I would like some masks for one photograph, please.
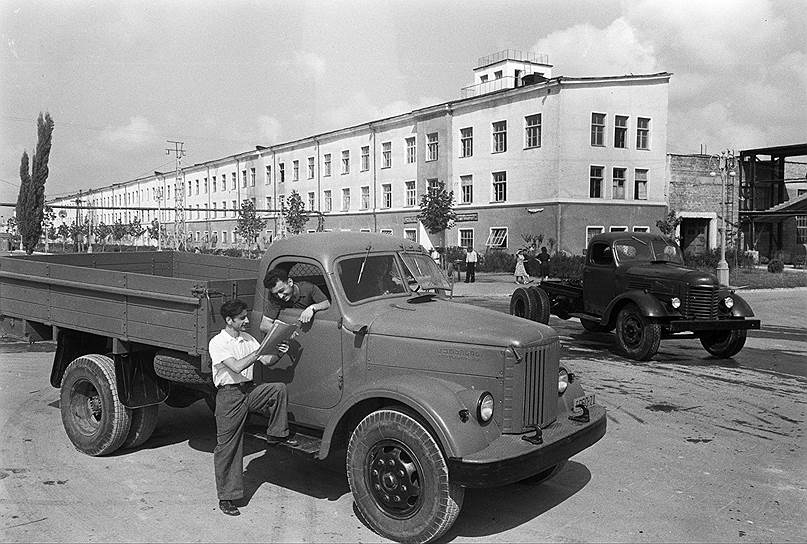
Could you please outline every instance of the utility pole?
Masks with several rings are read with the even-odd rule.
[[[175,202],[174,249],[178,250],[183,247],[186,242],[187,228],[185,218],[185,190],[184,183],[181,178],[181,160],[185,153],[183,147],[185,142],[166,140],[170,144],[174,144],[174,148],[166,148],[166,154],[169,155],[173,152],[175,156],[176,163],[175,174]]]
[[[720,155],[713,155],[710,159],[710,165],[712,169],[710,176],[714,177],[718,174],[714,171],[715,166],[719,171],[721,182],[721,222],[722,228],[721,233],[721,247],[720,260],[717,265],[717,275],[720,285],[729,286],[729,269],[725,254],[726,250],[727,224],[726,218],[727,208],[727,196],[726,191],[727,179],[735,176],[736,160],[734,150],[728,150],[721,151]]]
[[[74,201],[76,205],[76,220],[75,218],[76,231],[75,250],[78,254],[80,245],[79,242],[79,235],[82,235],[80,228],[81,224],[80,217],[80,208],[83,201],[81,198],[82,192],[80,189],[78,195]]]

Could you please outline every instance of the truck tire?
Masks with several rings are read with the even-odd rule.
[[[60,406],[63,425],[70,440],[78,450],[92,456],[99,456],[114,452],[123,444],[127,437],[131,426],[131,411],[122,404],[118,396],[113,361],[108,357],[96,354],[89,354],[77,358],[70,363],[63,376],[60,395]]]
[[[539,287],[535,287],[530,290],[535,294],[537,302],[535,316],[534,320],[540,323],[548,324],[549,322],[551,303],[547,292]]]
[[[425,543],[437,539],[451,527],[459,514],[464,498],[464,488],[450,482],[445,457],[431,434],[413,417],[395,409],[381,409],[366,416],[353,431],[347,447],[347,470],[348,480],[358,511],[367,525],[378,534],[399,542]]]
[[[582,318],[580,320],[581,324],[586,331],[594,333],[603,332],[608,332],[611,330],[608,326],[604,326],[596,321]]]
[[[745,343],[747,335],[747,330],[731,330],[727,331],[718,331],[699,336],[702,345],[711,355],[721,358],[729,358],[738,353],[743,347]]]
[[[533,476],[524,479],[518,482],[521,484],[536,486],[541,484],[557,475],[567,464],[567,459]]]
[[[159,352],[154,358],[154,368],[157,375],[172,382],[193,384],[208,385],[212,386],[212,375],[200,372],[201,361],[199,357],[176,352]]]
[[[616,334],[618,345],[628,358],[641,361],[648,360],[656,354],[660,345],[661,331],[661,326],[657,323],[650,322],[643,316],[635,304],[630,303],[624,306],[617,315]]]
[[[519,317],[535,321],[536,319],[538,301],[533,288],[521,287],[516,289],[511,297],[510,306],[510,314]]]
[[[139,447],[149,439],[156,427],[158,419],[159,405],[151,405],[132,410],[131,424],[129,432],[126,438],[120,447],[123,449],[127,449]]]

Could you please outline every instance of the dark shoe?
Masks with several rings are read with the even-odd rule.
[[[267,445],[273,446],[276,445],[283,444],[291,446],[295,446],[299,444],[297,441],[288,437],[281,437],[267,436],[266,443],[267,441]]]
[[[235,505],[233,501],[229,500],[219,500],[219,506],[220,510],[225,514],[231,516],[240,516],[240,511]]]

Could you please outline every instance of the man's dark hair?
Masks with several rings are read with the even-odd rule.
[[[274,287],[279,280],[284,283],[288,281],[288,271],[282,268],[277,267],[268,270],[264,278],[263,283],[265,288],[270,289]]]
[[[243,301],[239,299],[233,299],[222,304],[220,311],[221,316],[226,320],[228,317],[233,319],[246,309],[248,309],[248,305]]]

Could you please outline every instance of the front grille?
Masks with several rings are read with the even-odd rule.
[[[514,358],[507,359],[505,378],[505,390],[503,428],[504,432],[519,433],[526,432],[531,427],[545,427],[557,418],[558,394],[557,390],[559,358],[559,344],[557,340],[549,344],[527,348],[519,353],[523,357],[520,363],[516,363]]]
[[[716,289],[712,287],[690,287],[686,299],[685,314],[687,318],[694,319],[717,319],[718,302]]]

